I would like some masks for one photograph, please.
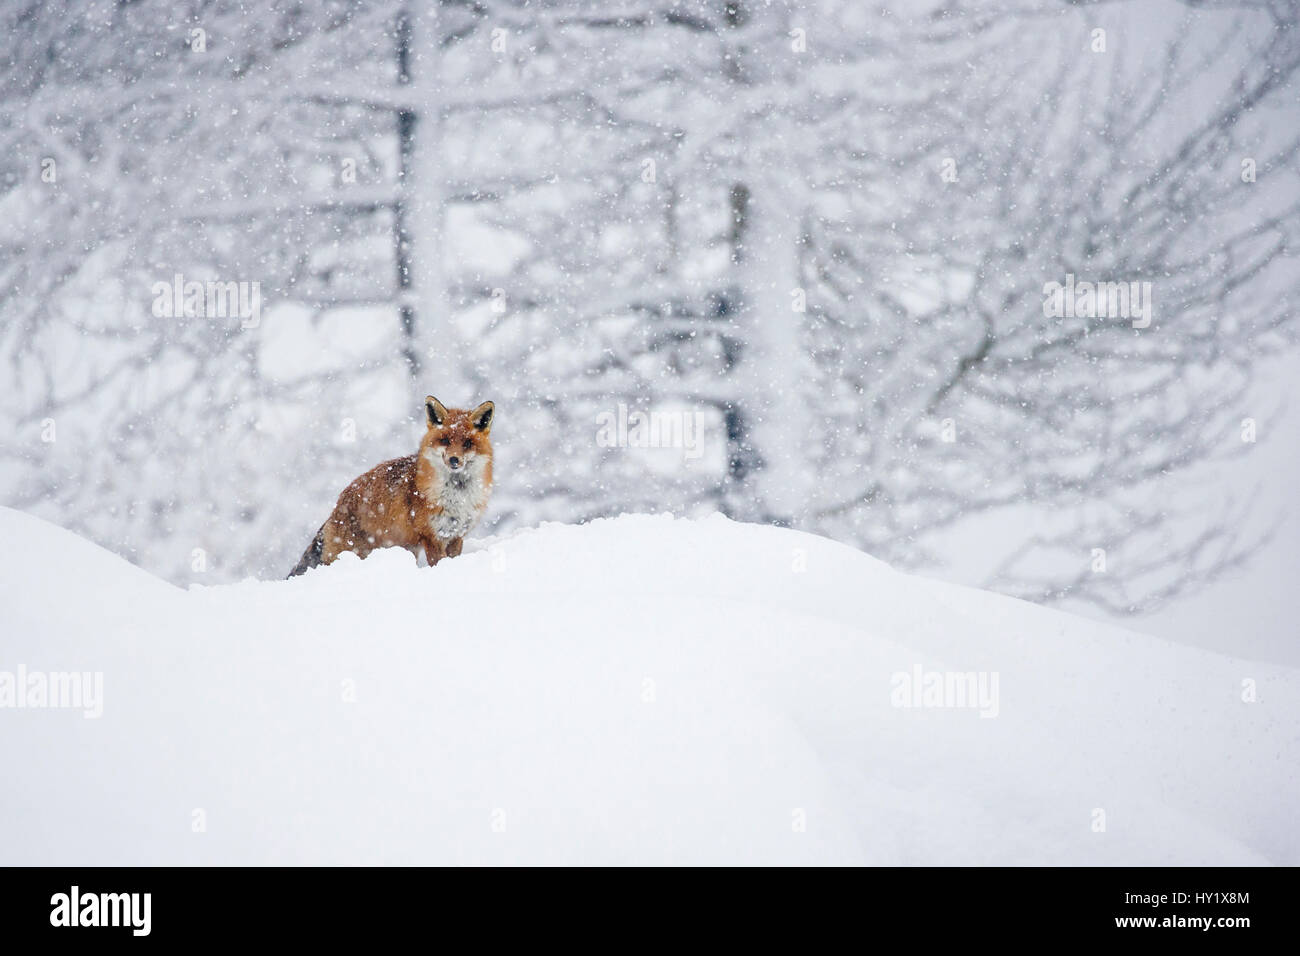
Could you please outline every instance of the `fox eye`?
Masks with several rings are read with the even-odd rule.
[[[468,450],[473,447],[473,441],[470,439],[465,439],[463,443],[463,449]]]
[[[443,446],[447,446],[450,444],[450,440],[447,436],[440,439],[440,444]]]

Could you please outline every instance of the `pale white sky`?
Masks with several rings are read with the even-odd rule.
[[[1125,619],[1127,626],[1167,638],[1249,658],[1300,665],[1300,628],[1297,624],[1297,611],[1300,606],[1300,582],[1295,579],[1300,566],[1300,507],[1296,502],[1300,485],[1300,408],[1295,400],[1295,383],[1300,381],[1300,352],[1293,352],[1282,361],[1271,363],[1269,381],[1262,383],[1261,393],[1292,397],[1280,420],[1261,428],[1256,449],[1242,461],[1222,470],[1224,485],[1242,491],[1261,485],[1257,509],[1264,515],[1280,515],[1273,540],[1243,568],[1234,571],[1202,593],[1176,601],[1168,607],[1146,616]]]
[[[1299,349],[1261,366],[1256,399],[1241,414],[1258,420],[1257,442],[1247,455],[1226,464],[1213,466],[1207,485],[1207,521],[1218,515],[1225,497],[1241,501],[1259,489],[1251,520],[1265,526],[1276,518],[1274,538],[1245,564],[1200,591],[1171,601],[1165,608],[1140,616],[1113,616],[1081,601],[1062,605],[1068,612],[1111,621],[1119,626],[1238,657],[1300,666],[1300,629],[1297,625],[1300,590],[1295,574],[1300,567],[1300,505],[1296,501],[1300,471],[1300,401],[1290,401],[1277,419],[1270,419],[1269,412],[1280,407],[1300,379]],[[1021,539],[1026,521],[1033,521],[1032,509],[1018,509],[1014,512],[981,516],[959,526],[944,544],[948,566],[927,575],[977,587],[985,585],[990,568]],[[1080,560],[1088,561],[1091,543],[1080,542]],[[1113,566],[1108,573],[1123,573]]]

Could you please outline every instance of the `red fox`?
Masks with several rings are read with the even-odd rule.
[[[351,551],[364,558],[375,548],[395,546],[405,548],[417,556],[422,548],[430,565],[461,553],[465,536],[478,521],[486,507],[492,486],[492,448],[489,437],[495,406],[488,400],[471,411],[445,408],[434,396],[426,397],[427,429],[416,454],[384,462],[354,480],[341,494],[334,509],[288,577],[296,576],[315,566],[331,564],[342,552]]]

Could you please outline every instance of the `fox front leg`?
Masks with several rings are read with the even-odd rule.
[[[434,566],[445,556],[446,552],[444,545],[436,538],[431,536],[424,539],[423,545],[429,566]]]
[[[454,557],[458,556],[462,553],[463,545],[463,537],[456,537],[447,543],[445,551],[447,557]]]

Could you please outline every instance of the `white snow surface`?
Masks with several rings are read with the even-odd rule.
[[[75,709],[0,708],[0,864],[1300,864],[1300,671],[1217,656],[988,593],[901,574],[854,549],[797,532],[728,521],[633,515],[578,526],[552,525],[478,543],[433,569],[400,550],[350,557],[296,579],[179,590],[70,533],[22,513],[0,508],[0,607],[5,608],[0,670],[103,672],[103,714],[96,720]],[[895,674],[924,670],[997,673],[998,710],[895,707]]]

